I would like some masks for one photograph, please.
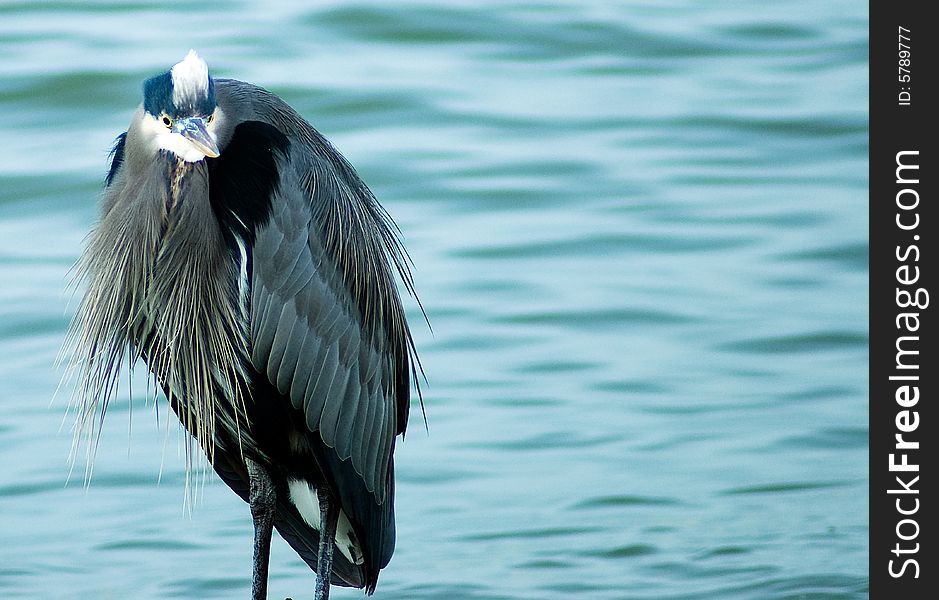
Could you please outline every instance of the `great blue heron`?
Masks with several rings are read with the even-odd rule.
[[[223,481],[249,504],[254,524],[253,599],[265,599],[272,527],[317,571],[315,598],[328,598],[330,583],[374,591],[380,570],[388,564],[395,545],[393,452],[397,435],[405,433],[412,380],[419,368],[410,331],[395,283],[395,271],[413,295],[409,261],[390,218],[348,162],[307,121],[274,94],[246,82],[211,78],[206,63],[192,50],[180,63],[144,83],[143,101],[114,147],[99,220],[79,263],[78,273],[87,285],[69,335],[78,377],[78,430],[95,440],[124,357],[143,358],[177,415]]]

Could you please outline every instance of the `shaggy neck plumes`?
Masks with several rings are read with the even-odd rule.
[[[144,358],[186,427],[212,461],[216,442],[215,430],[219,424],[239,430],[237,423],[217,423],[219,417],[228,421],[244,413],[242,391],[244,357],[237,349],[246,347],[243,316],[233,289],[234,278],[219,228],[209,202],[207,169],[204,162],[179,165],[170,155],[157,156],[136,182],[106,196],[100,225],[94,231],[80,261],[77,276],[88,285],[70,330],[71,362],[79,374],[74,396],[78,409],[76,440],[87,436],[90,456],[109,400],[113,397],[123,357]],[[218,411],[218,399],[233,404]],[[192,452],[187,452],[187,465],[192,465]]]

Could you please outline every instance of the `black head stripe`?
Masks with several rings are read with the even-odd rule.
[[[216,106],[215,88],[214,81],[210,75],[208,81],[208,94],[203,98],[199,98],[193,107],[194,114],[203,115],[210,115],[215,110]]]
[[[174,89],[171,72],[168,71],[146,80],[144,84],[144,108],[149,114],[157,116],[164,112],[171,117],[204,116],[212,114],[216,107],[216,102],[214,81],[210,76],[208,82],[208,95],[186,98],[183,106],[176,106],[173,101]]]
[[[152,115],[157,116],[164,112],[169,115],[174,115],[176,111],[173,101],[173,86],[170,72],[167,72],[153,77],[144,81],[144,107],[146,111]]]

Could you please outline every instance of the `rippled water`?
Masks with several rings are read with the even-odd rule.
[[[155,414],[142,383],[112,406],[89,489],[82,488],[81,464],[67,485],[70,431],[62,425],[67,393],[49,405],[60,374],[51,367],[68,321],[66,275],[93,220],[110,142],[128,123],[145,77],[166,68],[195,46],[218,74],[257,82],[281,94],[339,146],[397,219],[416,265],[418,287],[434,329],[431,335],[410,303],[426,373],[427,433],[414,410],[409,435],[398,451],[398,550],[379,582],[380,598],[861,598],[867,592],[867,21],[866,6],[851,2],[454,3],[236,3],[232,6],[163,2],[5,2],[0,5],[0,479],[0,596],[7,598],[244,598],[250,587],[251,522],[246,504],[212,478],[188,516],[178,426]],[[271,598],[312,597],[313,574],[281,540],[273,549]],[[336,598],[360,597],[361,592],[335,589]]]

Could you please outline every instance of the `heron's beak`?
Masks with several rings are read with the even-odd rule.
[[[212,158],[218,157],[220,153],[213,135],[207,131],[205,119],[198,117],[190,117],[177,121],[178,132],[197,148],[201,152],[206,156]]]

